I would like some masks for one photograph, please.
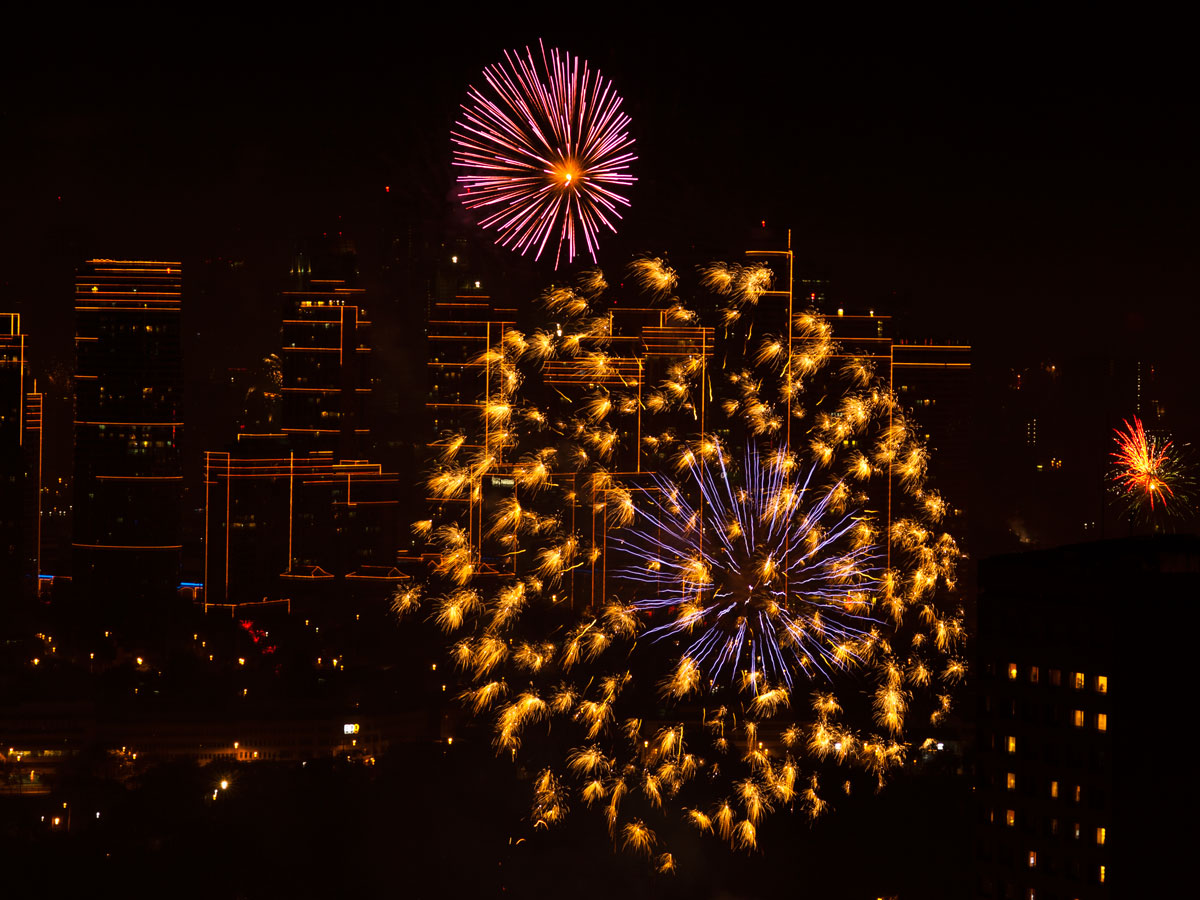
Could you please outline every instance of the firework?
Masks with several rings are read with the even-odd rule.
[[[844,356],[821,317],[763,308],[777,299],[767,267],[711,266],[699,275],[713,302],[689,304],[678,273],[660,258],[629,267],[641,298],[610,304],[608,281],[592,272],[541,297],[553,326],[503,337],[487,353],[490,391],[480,402],[479,434],[446,436],[428,487],[438,502],[459,502],[463,519],[420,523],[441,551],[430,584],[396,597],[397,613],[426,616],[446,634],[450,658],[462,675],[458,696],[497,750],[538,775],[528,820],[533,828],[554,827],[571,809],[603,815],[612,844],[669,873],[677,864],[666,843],[676,821],[691,823],[698,838],[753,851],[776,812],[824,815],[857,780],[881,785],[952,707],[952,687],[964,677],[961,612],[947,606],[959,554],[953,539],[939,527],[952,508],[927,482],[929,456],[887,385],[874,379],[868,361]],[[468,460],[447,448],[487,447]],[[647,352],[627,357],[635,335]],[[619,318],[628,309],[640,317],[632,327]]]
[[[635,141],[628,135],[629,117],[621,111],[622,100],[609,81],[585,61],[556,49],[548,50],[539,41],[539,53],[505,52],[505,62],[484,68],[485,89],[471,86],[452,135],[455,165],[462,168],[460,197],[469,209],[481,211],[480,226],[498,231],[497,243],[540,258],[548,245],[553,245],[556,268],[564,252],[567,263],[574,259],[580,242],[595,262],[598,232],[604,227],[614,232],[621,208],[630,204],[618,191],[637,180],[627,171],[636,158],[631,150]]]
[[[827,675],[848,665],[848,654],[879,622],[859,611],[859,599],[875,585],[879,571],[877,546],[861,540],[861,510],[847,510],[841,502],[845,481],[817,488],[817,466],[810,467],[801,482],[789,479],[786,465],[764,465],[754,444],[747,447],[739,488],[722,449],[716,445],[714,465],[690,465],[697,495],[713,527],[699,528],[700,513],[672,480],[655,475],[652,488],[642,490],[637,526],[618,532],[612,543],[628,552],[629,561],[613,573],[638,591],[631,606],[648,617],[669,616],[669,622],[649,628],[645,634],[658,640],[688,636],[682,659],[704,666],[711,681],[743,671],[792,688],[795,673]]]
[[[1187,505],[1187,492],[1190,486],[1190,477],[1178,448],[1172,451],[1173,443],[1146,434],[1141,420],[1135,416],[1132,423],[1124,421],[1125,430],[1116,429],[1114,433],[1117,449],[1111,453],[1113,460],[1111,479],[1114,491],[1135,516],[1173,516],[1181,514]]]

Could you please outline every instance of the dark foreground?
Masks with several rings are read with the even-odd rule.
[[[823,898],[960,898],[972,892],[968,779],[935,769],[899,778],[880,795],[841,798],[838,811],[815,825],[780,813],[764,820],[759,853],[733,855],[716,839],[682,830],[671,836],[680,870],[668,877],[652,874],[646,861],[613,850],[599,815],[579,807],[560,830],[532,832],[523,817],[529,786],[487,748],[460,744],[400,746],[374,763],[331,761],[296,764],[177,764],[152,767],[125,784],[82,772],[59,786],[52,797],[0,797],[0,851],[11,896],[77,896],[120,889],[144,896],[247,898],[385,896],[444,898],[531,897],[560,894],[573,898]]]

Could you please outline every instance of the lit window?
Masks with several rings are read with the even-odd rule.
[[[1106,867],[1103,865],[1099,865],[1099,883],[1105,883],[1106,877]]]
[[[1050,796],[1053,798],[1057,798],[1059,794],[1058,787],[1058,783],[1056,780],[1050,782]]]
[[[1074,801],[1077,803],[1081,802],[1081,785],[1075,785],[1074,792]],[[1078,825],[1076,825],[1077,836],[1078,838]]]
[[[1039,680],[1039,668],[1036,666],[1032,666],[1030,670],[1030,682],[1036,684]]]
[[[1005,820],[1007,826],[1011,827],[1015,827],[1015,810],[1010,809],[1006,811],[1006,816]]]
[[[1007,739],[1007,752],[1010,754],[1015,754],[1016,750],[1016,736],[1009,736]]]
[[[1057,669],[1050,669],[1050,680],[1052,686],[1061,686],[1061,670]]]
[[[1018,676],[1018,667],[1016,663],[1010,663],[1008,666],[1008,678],[1011,680],[1016,680]]]
[[[1084,711],[1079,709],[1073,710],[1073,723],[1075,727],[1083,728],[1085,725],[1086,716]]]
[[[1036,851],[1029,851],[1028,864],[1030,868],[1035,868],[1037,864],[1037,855]]]
[[[1007,773],[1006,780],[1006,786],[1009,791],[1015,790],[1016,786],[1016,777],[1015,773]]]
[[[1082,672],[1074,672],[1074,686],[1076,690],[1084,690],[1086,686],[1086,675]]]
[[[1097,721],[1096,726],[1099,731],[1107,731],[1107,716],[1104,712],[1097,714]]]
[[[1077,821],[1074,825],[1074,838],[1079,839],[1081,833],[1081,829],[1080,825]]]
[[[1096,691],[1099,693],[1107,693],[1107,676],[1103,675],[1096,675]]]
[[[1033,888],[1028,888],[1026,896],[1026,900],[1036,900],[1036,890]]]
[[[1096,832],[1096,844],[1103,846],[1106,842],[1106,827],[1097,827]]]

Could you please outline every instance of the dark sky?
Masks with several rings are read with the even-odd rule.
[[[614,80],[633,119],[640,179],[613,255],[695,244],[737,248],[754,221],[792,229],[801,260],[833,278],[848,306],[868,305],[896,291],[955,323],[953,330],[1055,338],[1081,329],[1104,339],[1128,338],[1129,311],[1142,312],[1140,326],[1157,332],[1159,316],[1191,316],[1194,295],[1193,231],[1198,209],[1196,110],[1185,61],[1159,45],[1033,40],[1019,27],[997,34],[964,30],[951,43],[911,23],[893,36],[805,30],[805,23],[606,19],[603,31],[571,22],[555,28],[447,16],[440,24],[305,21],[249,32],[231,22],[144,21],[78,36],[79,51],[10,62],[2,119],[7,156],[1,206],[7,271],[53,255],[53,245],[75,240],[85,253],[254,254],[256,245],[356,215],[386,183],[427,196],[448,196],[452,187],[447,134],[466,85],[503,50],[539,39],[582,54]]]
[[[448,134],[468,84],[508,49],[544,41],[582,55],[612,80],[625,99],[639,159],[621,234],[602,242],[600,263],[616,269],[638,250],[736,255],[763,219],[777,236],[791,227],[801,272],[831,279],[834,303],[912,314],[914,333],[971,342],[979,372],[990,378],[1017,359],[1151,348],[1185,397],[1196,397],[1192,346],[1198,325],[1195,238],[1200,202],[1198,122],[1191,57],[1175,46],[1172,23],[1127,19],[1105,23],[914,21],[880,23],[793,21],[763,6],[700,20],[696,11],[651,20],[597,7],[530,23],[501,16],[482,22],[455,8],[436,19],[397,9],[391,21],[291,15],[252,30],[242,16],[112,18],[44,48],[34,34],[8,58],[0,120],[6,161],[0,192],[0,307],[25,312],[34,358],[69,356],[71,268],[84,256],[232,257],[275,268],[296,240],[330,228],[369,232],[388,184],[396,197],[435,206],[454,197]]]

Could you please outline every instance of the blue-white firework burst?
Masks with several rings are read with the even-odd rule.
[[[649,618],[648,637],[686,641],[681,655],[700,665],[714,682],[743,671],[792,686],[796,674],[826,676],[854,661],[863,637],[879,622],[871,617],[871,593],[881,571],[868,517],[848,504],[850,492],[843,482],[818,486],[816,465],[793,481],[787,454],[773,450],[764,457],[750,444],[741,473],[732,473],[719,446],[712,462],[692,465],[692,492],[659,475],[640,492],[636,521],[616,537],[617,546],[629,556],[616,573],[636,586],[636,594],[629,602]],[[655,624],[664,615],[671,620]]]

